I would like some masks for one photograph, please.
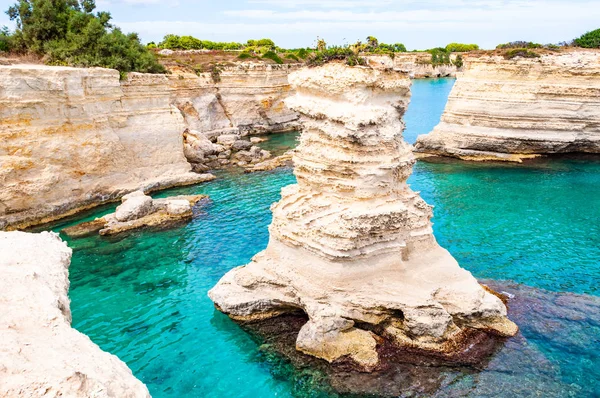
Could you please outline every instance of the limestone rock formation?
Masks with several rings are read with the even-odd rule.
[[[193,172],[183,153],[184,118],[172,103],[169,79],[164,75],[152,75],[131,73],[126,81],[120,82],[118,71],[98,68],[72,68],[35,65],[0,66],[0,118],[1,122],[0,159],[0,227],[24,228],[30,225],[46,222],[92,206],[116,199],[129,192],[139,189],[150,190],[200,182],[206,178]]]
[[[115,397],[150,397],[148,390],[117,357],[103,351],[86,336],[71,328],[70,302],[67,295],[69,287],[68,271],[72,250],[53,233],[32,234],[20,232],[0,232],[0,324],[0,396],[5,397]]]
[[[212,140],[222,134],[239,134],[243,136],[250,134],[261,134],[295,130],[299,127],[297,114],[284,105],[284,99],[293,93],[288,82],[288,74],[299,67],[291,65],[271,65],[247,63],[241,63],[236,65],[219,68],[215,74],[208,72],[197,74],[176,71],[169,77],[172,91],[172,101],[181,112],[189,129],[199,131]]]
[[[142,191],[136,191],[123,197],[121,205],[117,207],[115,212],[88,222],[66,228],[62,231],[68,236],[75,238],[87,236],[97,233],[101,235],[114,235],[124,232],[145,228],[166,228],[192,219],[193,213],[192,209],[195,204],[208,197],[204,195],[179,196],[167,198],[153,199]]]
[[[202,172],[230,163],[231,152],[216,145],[206,152],[207,138],[213,145],[220,134],[231,133],[241,137],[253,133],[288,131],[298,128],[298,115],[284,106],[283,99],[292,93],[287,79],[291,66],[263,65],[239,65],[221,69],[218,83],[209,73],[160,75],[129,73],[127,79],[120,81],[117,70],[94,68],[75,68],[34,65],[1,65],[0,70],[0,229],[18,229],[54,220],[97,205],[118,199],[126,193],[139,189],[146,191],[205,181],[205,177],[191,172],[191,163],[208,167],[195,167],[194,171]],[[202,133],[192,139],[184,145],[185,129]],[[248,141],[236,144],[250,150]]]
[[[515,161],[539,155],[573,152],[600,153],[600,50],[578,50],[577,51],[552,54],[530,59],[517,57],[511,60],[491,55],[466,57],[464,71],[458,78],[451,93],[440,124],[430,133],[419,137],[415,146],[417,152],[428,154],[450,156],[468,160],[498,160]]]
[[[404,74],[361,67],[352,68],[335,63],[315,68],[301,70],[290,75],[290,81],[297,93],[286,102],[303,116],[304,129],[294,159],[297,184],[283,188],[281,201],[272,206],[273,216],[268,247],[253,258],[251,264],[229,271],[209,293],[217,308],[239,321],[258,320],[300,310],[308,314],[309,320],[300,330],[296,344],[298,350],[332,362],[348,357],[367,371],[376,368],[380,361],[377,347],[382,337],[396,344],[450,355],[470,344],[469,332],[474,329],[503,336],[515,335],[518,327],[507,318],[506,306],[499,299],[482,288],[471,274],[460,267],[450,254],[436,243],[430,221],[432,210],[406,183],[414,162],[410,146],[402,140],[403,123],[401,119],[408,105],[410,94],[410,81]]]

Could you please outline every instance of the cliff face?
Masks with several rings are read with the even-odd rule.
[[[0,185],[0,228],[21,228],[55,219],[76,211],[118,198],[128,192],[140,189],[149,190],[206,181],[208,176],[191,173],[191,166],[184,155],[183,133],[188,128],[197,130],[213,138],[226,132],[269,132],[295,128],[297,115],[283,106],[282,99],[289,95],[287,80],[288,66],[277,67],[266,65],[229,67],[213,78],[210,74],[192,75],[152,75],[132,73],[121,83],[117,71],[97,68],[88,69],[29,65],[0,66]]]
[[[5,397],[120,397],[134,398],[150,396],[146,387],[134,377],[126,365],[116,357],[103,351],[86,336],[71,328],[70,302],[67,295],[69,287],[68,270],[72,251],[54,233],[29,234],[18,232],[0,232],[0,310],[0,328],[2,335],[0,342],[0,396]]]
[[[410,146],[402,140],[403,123],[401,119],[408,105],[410,94],[410,81],[405,75],[395,72],[334,64],[302,70],[289,76],[297,94],[286,101],[290,107],[303,115],[303,131],[300,144],[294,156],[295,172],[298,183],[282,189],[282,200],[274,205],[269,244],[265,251],[256,255],[250,264],[229,271],[209,293],[217,308],[238,320],[264,319],[300,309],[310,318],[300,331],[296,343],[297,350],[332,362],[344,358],[350,358],[365,370],[374,370],[380,363],[378,347],[383,337],[398,346],[406,346],[450,355],[470,344],[469,333],[474,329],[505,335],[516,334],[516,326],[506,318],[506,308],[498,298],[486,292],[468,272],[460,268],[450,254],[436,243],[430,223],[432,209],[406,184],[414,162]]]
[[[226,133],[255,134],[294,130],[299,127],[297,121],[299,116],[284,105],[283,100],[292,94],[287,78],[289,73],[297,69],[298,65],[271,65],[246,63],[219,69],[212,73],[203,73],[198,76],[190,74],[178,74],[170,76],[173,102],[181,111],[189,128],[203,133],[210,138]]]
[[[518,161],[523,158],[543,154],[574,152],[600,153],[600,51],[578,51],[569,53],[546,55],[532,59],[516,58],[510,61],[498,56],[466,57],[465,69],[456,81],[440,123],[430,134],[419,137],[415,146],[418,152],[450,156],[466,159],[480,160],[493,159]]]

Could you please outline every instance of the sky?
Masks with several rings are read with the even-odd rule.
[[[500,43],[519,40],[533,41],[545,44],[571,40],[588,31],[600,28],[600,0],[386,0],[372,1],[350,0],[106,0],[96,0],[98,10],[111,12],[114,24],[126,32],[138,32],[143,42],[160,41],[165,34],[192,35],[203,40],[244,42],[248,39],[271,38],[282,48],[314,47],[317,37],[325,39],[328,44],[350,44],[371,35],[386,43],[404,43],[409,50],[444,46],[449,42],[477,43],[483,48],[493,48]],[[6,14],[1,14],[0,25],[11,25]],[[6,10],[13,1],[0,0],[1,9]]]

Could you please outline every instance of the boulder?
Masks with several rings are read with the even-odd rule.
[[[166,207],[167,213],[171,215],[181,215],[192,212],[192,208],[189,201],[182,199],[176,200],[168,200]]]
[[[237,151],[243,150],[247,150],[251,148],[252,147],[252,143],[250,141],[242,140],[236,140],[232,145],[232,150]]]
[[[240,135],[236,134],[224,134],[217,137],[217,143],[227,148],[232,146],[236,141],[240,140]]]
[[[153,202],[150,196],[142,195],[144,196],[135,196],[125,199],[121,205],[117,207],[115,214],[116,218],[119,222],[124,222],[133,220],[141,218],[147,215],[152,212],[153,208]]]

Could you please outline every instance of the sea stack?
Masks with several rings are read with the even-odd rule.
[[[375,370],[380,362],[378,347],[385,339],[396,345],[443,355],[452,355],[472,343],[469,339],[473,332],[512,337],[517,331],[517,326],[507,318],[507,309],[500,299],[483,288],[469,272],[461,268],[449,252],[438,245],[433,235],[431,222],[432,208],[406,184],[414,162],[411,146],[402,140],[404,125],[402,118],[410,100],[410,79],[401,73],[364,67],[350,67],[340,63],[330,63],[323,66],[299,70],[288,77],[296,94],[285,102],[302,116],[304,128],[294,160],[297,183],[282,189],[282,199],[272,206],[273,216],[268,247],[253,258],[251,263],[229,271],[209,293],[217,308],[237,321],[260,320],[299,310],[306,312],[309,319],[299,332],[295,347],[300,351],[331,362],[347,358],[366,371]]]
[[[579,152],[600,154],[600,51],[579,49],[547,54],[528,52],[530,58],[518,57],[507,59],[501,55],[472,55],[465,57],[464,73],[459,73],[440,122],[430,134],[419,136],[415,147],[417,152],[479,161],[491,160],[520,162],[524,159],[543,155]]]

